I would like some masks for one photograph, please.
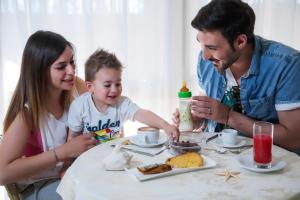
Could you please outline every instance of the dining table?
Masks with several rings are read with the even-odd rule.
[[[250,167],[245,167],[241,161],[245,158],[252,159],[253,155],[252,138],[242,137],[240,138],[245,141],[238,152],[230,151],[222,152],[216,151],[218,143],[218,137],[209,141],[203,140],[203,133],[197,134],[192,133],[185,135],[186,139],[199,137],[202,148],[200,154],[204,157],[210,160],[213,164],[209,167],[197,170],[192,170],[184,173],[172,174],[168,176],[162,176],[147,180],[140,180],[129,171],[141,165],[152,163],[163,163],[169,158],[174,156],[168,147],[164,149],[156,155],[152,156],[141,154],[137,152],[124,150],[132,155],[131,164],[128,170],[114,171],[107,171],[103,165],[103,160],[113,152],[113,147],[135,136],[118,139],[102,144],[96,146],[79,156],[69,168],[63,177],[57,189],[62,198],[68,200],[80,200],[84,199],[93,200],[113,200],[118,199],[141,200],[155,199],[172,200],[180,200],[187,199],[191,200],[208,199],[250,199],[269,200],[296,199],[300,199],[300,157],[296,154],[273,144],[272,149],[273,160],[281,162],[282,166],[276,170],[257,171]],[[144,147],[149,149],[154,147]]]

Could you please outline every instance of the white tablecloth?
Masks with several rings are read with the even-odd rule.
[[[288,163],[284,169],[276,172],[268,173],[257,173],[241,168],[237,160],[238,156],[252,153],[253,149],[248,149],[244,151],[240,155],[228,153],[222,154],[207,150],[201,151],[204,155],[208,156],[217,162],[217,166],[215,168],[196,171],[167,177],[141,182],[136,179],[125,171],[104,171],[102,164],[102,159],[108,155],[112,150],[111,143],[106,143],[93,148],[81,155],[66,172],[57,190],[60,195],[65,199],[75,199],[80,200],[85,199],[92,200],[101,199],[108,200],[119,199],[142,200],[152,199],[177,200],[187,199],[191,200],[208,199],[220,199],[224,200],[229,199],[273,199],[300,199],[300,157],[293,153],[285,150],[276,146],[273,147],[273,156]],[[133,153],[134,157],[133,162],[139,163],[150,162],[161,162],[172,156],[167,150],[155,157],[150,157]],[[223,176],[216,175],[217,172],[226,170],[237,171],[241,172],[240,178],[232,178],[225,182]],[[121,141],[113,141],[113,143],[117,143]]]

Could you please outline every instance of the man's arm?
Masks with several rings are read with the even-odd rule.
[[[289,111],[279,111],[278,114],[279,120],[279,124],[275,124],[274,129],[274,136],[273,140],[275,144],[282,147],[292,151],[300,149],[300,109],[296,109]],[[254,120],[247,117],[239,113],[230,110],[229,116],[228,125],[233,128],[238,130],[248,136],[252,137],[253,126]]]
[[[248,137],[252,137],[253,127],[254,120],[240,113],[231,110],[223,104],[216,100],[209,97],[201,96],[194,96],[192,102],[192,113],[196,116],[200,118],[204,118],[225,124],[226,122],[231,127],[243,133]],[[300,149],[300,108],[288,111],[278,111],[279,124],[275,124],[274,129],[274,144],[282,147],[292,151],[295,150]]]
[[[300,108],[297,109],[289,111],[282,111],[278,112],[279,121],[280,125],[274,127],[276,132],[277,130],[276,137],[274,137],[274,143],[287,149],[294,150],[300,149]]]

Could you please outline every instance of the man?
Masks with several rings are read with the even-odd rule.
[[[202,119],[208,119],[208,131],[219,131],[226,126],[230,126],[245,135],[252,137],[252,128],[254,121],[266,121],[274,123],[274,143],[293,152],[300,148],[300,53],[294,49],[277,42],[266,40],[258,36],[254,35],[255,14],[251,7],[247,4],[239,0],[213,0],[205,6],[202,7],[191,23],[194,28],[198,30],[197,39],[201,45],[202,49],[199,56],[197,71],[200,85],[205,91],[207,96],[194,96],[192,102],[192,113],[194,117],[198,119],[198,123]]]

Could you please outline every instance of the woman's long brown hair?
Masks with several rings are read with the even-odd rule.
[[[37,31],[29,37],[23,52],[20,76],[4,120],[4,132],[5,132],[19,113],[24,119],[26,123],[30,124],[33,130],[38,130],[47,112],[45,106],[45,100],[48,95],[48,87],[50,83],[50,67],[58,58],[63,52],[67,46],[73,49],[71,43],[69,42],[62,36],[53,32],[47,31]],[[65,110],[70,104],[71,91],[63,91],[60,103]]]

